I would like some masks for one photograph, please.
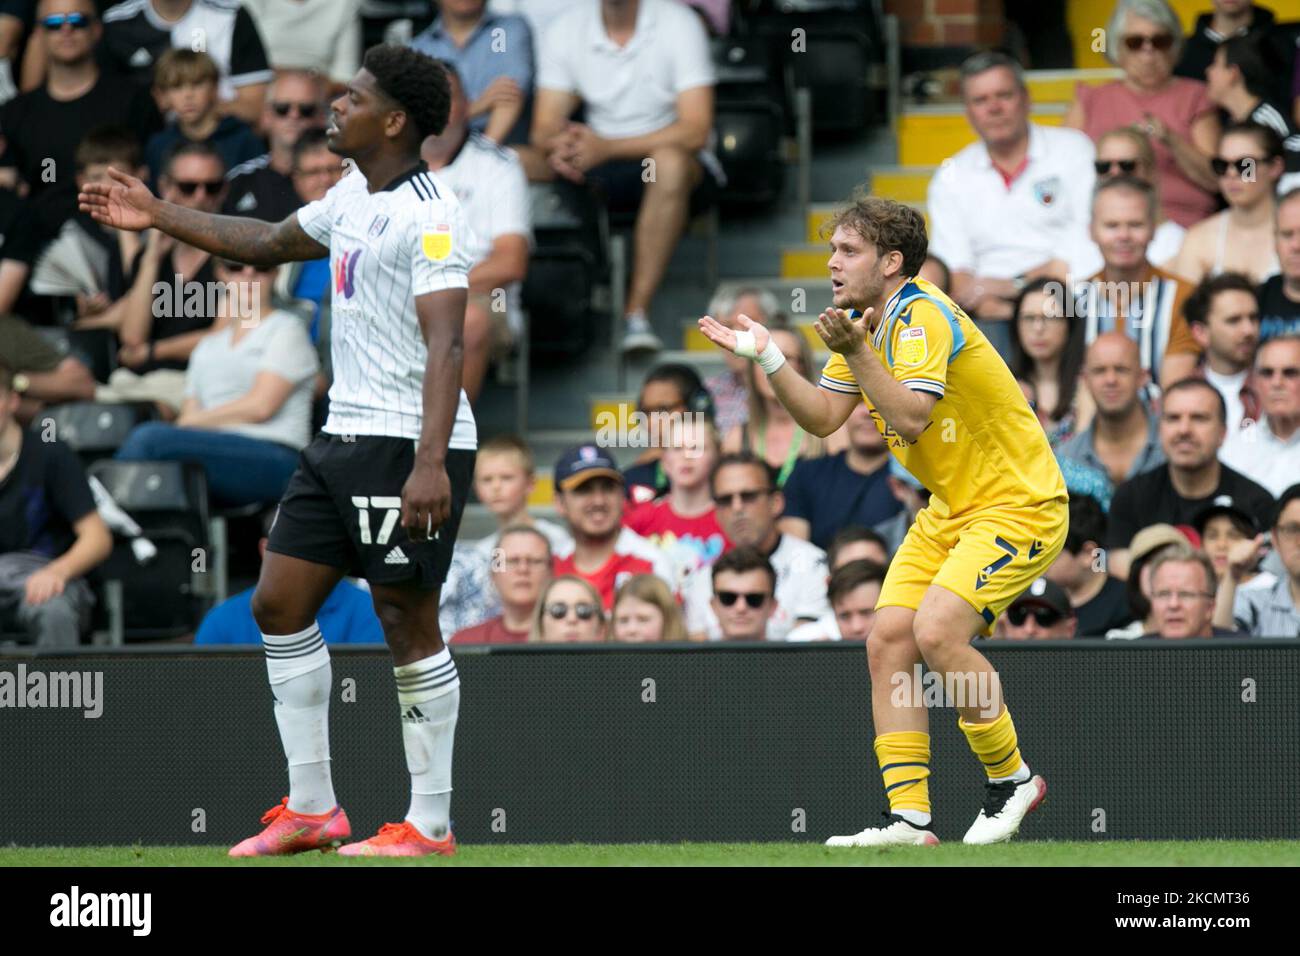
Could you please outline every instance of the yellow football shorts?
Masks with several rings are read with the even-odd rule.
[[[917,610],[926,591],[933,583],[962,597],[983,617],[989,634],[998,616],[1036,579],[1044,574],[1062,549],[1068,529],[1068,499],[1060,498],[1027,508],[992,508],[954,518],[940,518],[928,507],[920,511],[889,566],[876,608],[893,605]]]

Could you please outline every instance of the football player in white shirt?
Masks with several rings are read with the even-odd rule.
[[[333,793],[328,740],[328,705],[333,675],[315,615],[340,578],[349,572],[366,578],[394,660],[405,751],[411,775],[411,805],[402,824],[385,824],[376,837],[341,847],[342,855],[420,856],[455,852],[449,817],[452,746],[459,703],[459,677],[438,629],[439,597],[471,479],[476,439],[474,421],[460,384],[470,236],[457,199],[419,160],[420,143],[446,126],[450,97],[445,73],[433,60],[404,46],[373,46],[343,95],[331,103],[328,146],[356,166],[321,198],[279,223],[201,213],[161,201],[138,179],[112,170],[113,181],[88,185],[80,195],[81,209],[105,225],[137,231],[152,227],[230,261],[268,265],[330,256],[333,277],[331,409],[325,428],[304,451],[277,514],[252,606],[263,639],[279,731],[289,764],[290,796],[263,818],[268,828],[231,849],[231,856],[276,855],[337,845],[351,837],[350,826]]]

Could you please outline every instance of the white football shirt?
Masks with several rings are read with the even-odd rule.
[[[467,288],[474,239],[455,194],[421,163],[382,189],[371,194],[364,175],[355,167],[320,199],[297,210],[298,223],[309,236],[330,248],[331,282],[331,352],[334,380],[330,389],[330,413],[323,430],[328,433],[419,439],[423,412],[422,384],[428,354],[415,309],[415,297],[446,289]],[[477,446],[476,426],[467,397],[462,388],[449,448],[471,450]]]

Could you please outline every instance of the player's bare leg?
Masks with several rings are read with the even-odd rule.
[[[874,745],[891,808],[885,826],[869,828],[856,834],[831,838],[826,845],[841,846],[932,845],[939,842],[929,827],[930,809],[928,792],[929,758],[928,712],[911,693],[900,694],[898,675],[904,675],[906,689],[914,679],[914,668],[923,660],[913,634],[914,610],[890,605],[879,609],[866,648],[871,679],[873,720],[876,733]]]
[[[315,620],[321,606],[342,577],[342,570],[267,550],[251,609],[262,635],[278,725],[289,768],[290,795],[263,816],[266,830],[241,842],[229,852],[233,856],[275,855],[336,846],[351,836],[350,826],[334,795],[330,771],[328,728],[328,705],[333,680],[329,655]]]
[[[459,702],[459,680],[455,665],[444,645],[438,623],[439,589],[426,590],[410,585],[371,585],[373,601],[394,661],[405,751],[411,778],[411,803],[404,822],[384,825],[375,837],[342,848],[342,856],[399,856],[452,855],[457,847],[449,823],[452,753]]]
[[[929,587],[913,622],[918,646],[930,670],[944,675],[944,688],[951,688],[960,714],[959,725],[973,751],[986,769],[987,778],[985,803],[976,820],[964,838],[964,842],[983,844],[1009,840],[1018,830],[1022,819],[1040,804],[1047,791],[1042,777],[1033,776],[1020,753],[1014,725],[1003,701],[998,674],[986,657],[969,642],[984,629],[985,621],[965,599],[939,585]]]

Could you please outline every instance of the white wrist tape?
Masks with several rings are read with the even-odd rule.
[[[751,331],[736,331],[737,345],[734,353],[742,357],[757,361],[760,366],[766,374],[771,375],[784,365],[786,360],[784,355],[770,337],[766,346],[761,354],[757,353],[755,336]]]

